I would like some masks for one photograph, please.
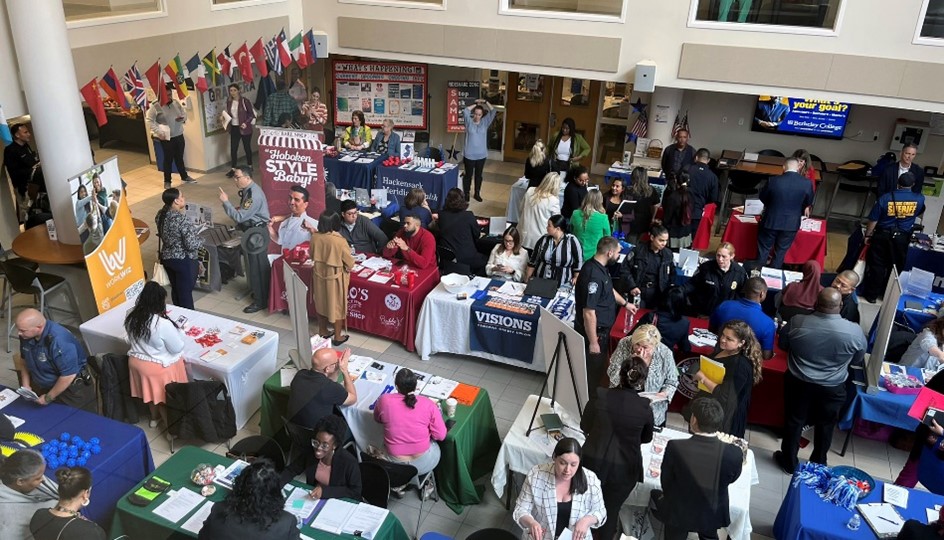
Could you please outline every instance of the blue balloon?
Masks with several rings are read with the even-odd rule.
[[[75,458],[73,457],[77,457],[79,454],[78,448],[72,447],[69,449],[69,456]]]
[[[96,445],[100,444],[101,440],[97,437],[93,437],[89,439],[89,441],[92,445]]]
[[[53,469],[57,469],[59,466],[59,462],[57,459],[53,458],[47,461],[49,467]]]
[[[91,452],[86,450],[86,451],[81,452],[80,457],[83,458],[87,459],[91,457]]]
[[[65,441],[67,441],[66,442],[70,440],[71,436],[68,432],[63,432],[60,436],[60,440]]]
[[[87,459],[85,458],[79,458],[77,461],[78,466],[85,466],[87,463]]]
[[[72,458],[70,458],[66,461],[66,465],[69,467],[75,467],[76,465],[76,459]]]
[[[93,446],[91,450],[92,454],[95,455],[99,454],[102,450],[101,446],[96,444],[96,445]]]
[[[76,435],[71,438],[71,442],[74,444],[81,444],[82,440],[82,439],[80,436]]]

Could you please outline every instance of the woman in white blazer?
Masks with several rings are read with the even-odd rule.
[[[559,537],[564,528],[572,530],[574,540],[590,540],[589,528],[599,528],[607,519],[600,482],[596,474],[581,465],[582,448],[575,438],[564,438],[559,441],[554,450],[552,462],[537,465],[528,473],[514,509],[513,518],[530,536],[531,540],[552,540]]]
[[[553,172],[546,175],[537,188],[528,188],[520,204],[518,229],[521,236],[521,244],[529,250],[533,249],[539,239],[546,233],[547,221],[553,215],[560,213],[560,188],[561,180],[559,174]]]

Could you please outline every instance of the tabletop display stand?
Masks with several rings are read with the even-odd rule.
[[[307,304],[308,288],[289,264],[284,264],[283,269],[289,313],[296,340],[296,348],[289,351],[289,355],[297,368],[304,369],[311,367],[311,358],[313,353],[310,338],[308,309]]]
[[[536,418],[541,404],[541,400],[544,396],[546,390],[551,400],[551,406],[553,411],[556,400],[557,389],[561,362],[561,351],[566,361],[571,377],[575,396],[578,394],[576,378],[568,344],[564,332],[558,332],[557,339],[557,344],[549,366],[530,421],[529,426],[526,432],[526,436],[530,435],[536,428],[534,424]],[[577,414],[582,419],[582,411],[578,400]],[[553,373],[553,385],[548,391],[548,383]]]

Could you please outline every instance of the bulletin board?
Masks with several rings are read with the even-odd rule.
[[[213,134],[220,133],[224,131],[222,124],[221,115],[226,106],[226,103],[229,97],[228,90],[229,84],[221,84],[209,88],[207,92],[202,94],[200,102],[202,109],[204,135],[208,137]],[[234,81],[240,88],[241,96],[248,99],[251,103],[255,101],[257,89],[257,79],[249,83],[242,81]]]
[[[334,117],[338,126],[351,126],[351,112],[361,109],[369,126],[378,127],[386,119],[392,119],[398,129],[427,129],[428,67],[424,64],[398,63],[334,60],[333,65]]]

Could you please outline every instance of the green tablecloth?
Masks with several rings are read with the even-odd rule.
[[[178,524],[174,524],[156,515],[151,511],[168,498],[166,494],[162,494],[145,507],[134,506],[127,501],[127,495],[119,500],[112,522],[109,538],[117,538],[124,534],[134,540],[160,540],[182,538],[196,538],[194,534],[179,528],[196,510],[185,516]],[[190,474],[197,464],[205,463],[214,466],[220,464],[229,465],[233,460],[197,447],[186,446],[178,451],[150,476],[157,476],[171,483],[174,490],[180,489],[185,486],[196,491],[196,487],[190,480]],[[409,540],[409,536],[397,518],[390,512],[375,538],[379,540]],[[305,535],[317,540],[356,539],[354,535],[337,535],[305,526],[300,531]],[[217,492],[208,499],[217,502],[223,500],[230,490],[217,486]],[[144,484],[145,480],[136,485],[129,493],[136,491]],[[302,486],[303,484],[292,481],[294,485]]]
[[[455,424],[449,431],[445,440],[440,443],[442,458],[435,471],[439,496],[455,513],[461,513],[464,506],[481,503],[485,487],[474,485],[474,481],[492,472],[501,445],[501,441],[488,393],[485,389],[481,388],[472,406],[459,406],[456,413]],[[278,372],[265,381],[262,394],[260,430],[263,435],[273,437],[288,448],[288,442],[281,418],[286,412],[289,389],[281,386],[280,376]]]

